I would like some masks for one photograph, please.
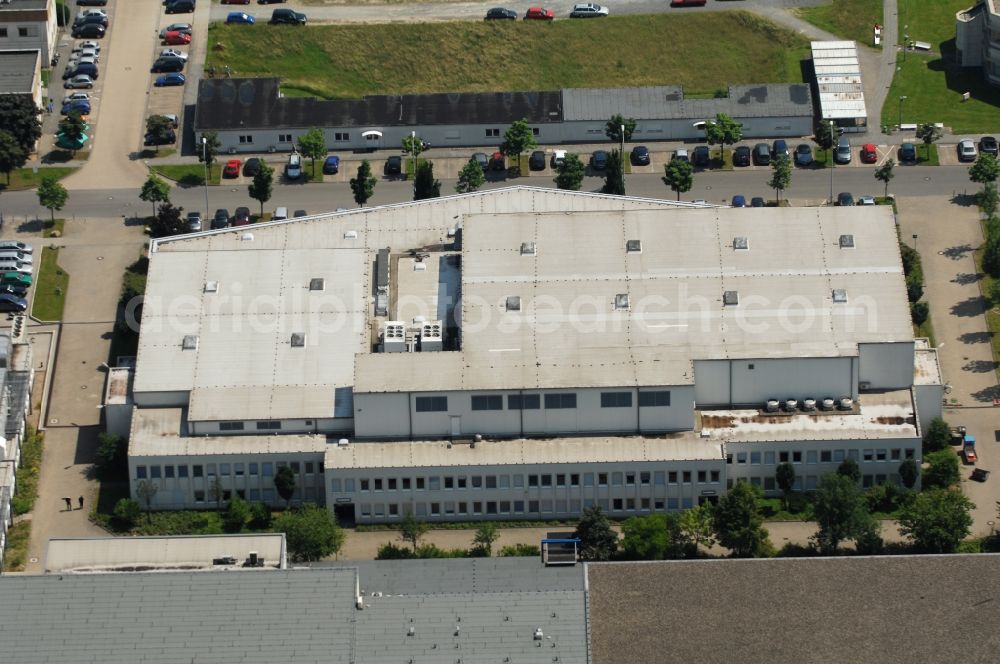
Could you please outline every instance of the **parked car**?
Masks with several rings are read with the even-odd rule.
[[[77,6],[106,6],[108,0],[77,0]]]
[[[282,3],[286,1],[284,0],[257,0],[258,4],[273,4]]]
[[[852,194],[848,192],[842,192],[838,194],[837,199],[836,205],[841,206],[854,206],[854,200]]]
[[[759,196],[755,197],[752,197],[750,203],[750,207],[757,208],[762,208],[766,206],[764,198]]]
[[[527,20],[554,20],[555,16],[553,10],[540,7],[530,7],[525,14],[524,19]]]
[[[495,151],[490,158],[490,168],[494,170],[503,171],[506,167],[506,162],[505,155],[499,151]]]
[[[686,162],[690,162],[689,155],[687,149],[681,148],[674,151],[671,160],[676,160]]]
[[[74,26],[71,33],[73,38],[101,39],[106,35],[106,28],[99,24],[84,24],[79,26]]]
[[[200,212],[196,211],[192,211],[187,213],[188,230],[191,232],[200,232],[202,229],[202,217]]]
[[[486,154],[481,152],[477,152],[472,155],[471,159],[477,162],[484,171],[488,169],[489,162],[489,158]]]
[[[340,162],[339,156],[333,155],[328,155],[324,161],[322,171],[325,174],[335,174],[339,172]]]
[[[847,164],[851,162],[852,156],[850,141],[846,136],[841,136],[838,140],[834,153],[834,162],[841,164]]]
[[[872,206],[876,205],[876,201],[874,197],[869,195],[864,195],[858,197],[856,205],[861,206]]]
[[[94,24],[107,28],[109,23],[107,15],[101,14],[89,14],[87,15],[77,17],[74,22],[73,27],[81,27],[85,25]]]
[[[76,75],[65,81],[64,86],[65,89],[77,89],[81,88],[88,89],[93,88],[94,81],[89,75]]]
[[[25,299],[17,297],[9,293],[0,294],[0,312],[22,312],[26,311],[28,305]]]
[[[185,60],[173,57],[158,57],[153,63],[150,69],[151,73],[162,73],[179,72],[183,70],[185,65]]]
[[[76,46],[73,48],[72,53],[78,53],[87,50],[91,50],[99,54],[101,50],[101,47],[99,42],[91,40],[85,40],[87,41],[78,42]]]
[[[800,144],[796,146],[794,154],[794,163],[799,166],[803,167],[812,165],[813,161],[812,147],[807,144]]]
[[[99,72],[96,64],[90,63],[82,63],[71,68],[67,67],[63,75],[63,79],[67,79],[79,75],[87,75],[96,80],[99,76]]]
[[[512,10],[498,7],[489,9],[486,14],[485,20],[515,20],[517,17],[517,13]]]
[[[23,286],[8,285],[0,286],[0,294],[8,294],[18,298],[25,298],[28,292],[28,288]]]
[[[175,31],[166,32],[162,39],[163,43],[169,45],[185,45],[190,44],[192,38],[191,33]]]
[[[282,8],[273,10],[270,22],[272,24],[279,24],[302,25],[306,24],[307,18],[305,14],[289,9]]]
[[[84,92],[74,92],[64,97],[63,104],[69,103],[75,101],[90,101],[90,93]]]
[[[288,217],[288,211],[286,206],[280,206],[276,207],[275,211],[272,216],[272,220],[276,221],[279,220],[286,220]]]
[[[646,165],[650,164],[650,154],[648,148],[641,145],[633,147],[631,154],[632,163],[636,165]]]
[[[607,16],[609,12],[608,8],[602,6],[597,4],[589,3],[574,4],[569,16],[572,18],[579,18],[600,17]]]
[[[255,22],[255,16],[242,12],[231,12],[227,15],[226,24],[240,24],[253,25]]]
[[[244,162],[243,171],[243,175],[251,177],[255,175],[259,171],[261,161],[257,158],[249,158]]]
[[[529,160],[529,170],[544,170],[546,163],[545,152],[541,150],[536,150],[531,153]]]
[[[865,143],[860,150],[860,158],[862,163],[871,164],[877,162],[878,155],[876,146],[871,143]]]
[[[900,162],[914,163],[917,162],[917,153],[915,145],[912,143],[904,143],[900,145],[898,152],[898,157]]]
[[[698,167],[705,168],[709,166],[711,162],[711,155],[709,147],[701,144],[700,146],[696,146],[692,152],[691,162]]]
[[[195,11],[195,7],[196,5],[195,0],[174,0],[167,4],[165,10],[165,14],[187,13],[191,13]]]
[[[185,76],[180,73],[168,73],[170,74],[165,74],[156,78],[153,85],[157,87],[176,86],[182,86],[185,84],[186,80]]]
[[[246,225],[250,223],[250,211],[248,207],[242,206],[236,208],[234,212],[233,225],[238,226]]]
[[[590,165],[593,170],[604,170],[607,166],[609,158],[609,153],[604,150],[597,150],[592,153],[590,160]]]
[[[733,157],[732,157],[734,166],[750,166],[751,162],[751,151],[749,147],[741,145],[736,147],[733,152]]]
[[[292,152],[289,156],[285,169],[285,177],[291,180],[297,180],[302,174],[302,159],[300,154],[296,152]]]
[[[742,208],[746,206],[746,201],[744,195],[733,195],[731,205],[734,208]]]
[[[676,7],[702,6],[706,5],[707,0],[671,0],[671,6]]]
[[[957,149],[958,151],[958,157],[959,161],[966,162],[976,161],[977,151],[973,141],[968,139],[964,139],[959,141]]]
[[[214,215],[211,225],[211,230],[219,229],[228,227],[230,219],[228,210],[224,209],[217,209]]]
[[[222,175],[227,178],[237,178],[240,174],[242,164],[239,159],[230,159],[225,164]]]
[[[771,158],[776,159],[780,157],[789,158],[790,155],[787,143],[784,139],[778,139],[773,141],[771,151]]]
[[[178,32],[192,34],[193,28],[190,23],[172,23],[160,31],[159,35],[161,39],[164,39],[169,32]]]
[[[14,271],[5,271],[0,276],[0,285],[11,285],[29,287],[31,286],[33,280],[32,275]]]
[[[220,4],[233,4],[246,5],[250,4],[250,0],[220,0]]]
[[[397,155],[392,155],[387,158],[384,169],[384,174],[389,175],[399,175],[402,171],[402,158]]]
[[[167,48],[160,51],[159,57],[170,57],[179,59],[187,61],[189,54],[180,50],[171,48]]]
[[[27,254],[33,254],[33,246],[24,242],[12,240],[0,240],[0,251],[4,251],[15,250]]]
[[[759,143],[754,146],[753,153],[753,164],[760,166],[766,166],[770,164],[771,156],[770,147],[765,143]]]
[[[998,157],[998,143],[997,138],[990,136],[985,136],[981,138],[979,145],[979,151],[982,153],[990,154],[995,157]]]
[[[61,115],[68,115],[72,113],[76,113],[82,116],[90,115],[91,111],[91,103],[87,100],[78,100],[63,104],[61,111]]]
[[[144,141],[144,145],[148,146],[165,145],[173,145],[176,141],[176,134],[174,130],[170,129],[161,134],[149,133],[145,134]]]
[[[98,9],[83,9],[78,12],[75,17],[77,19],[85,17],[89,15],[98,15],[106,17],[108,16],[106,9],[96,8]]]

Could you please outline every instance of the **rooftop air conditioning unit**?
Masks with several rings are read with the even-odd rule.
[[[786,411],[793,412],[797,409],[798,405],[798,401],[795,399],[787,399],[784,404]]]
[[[765,412],[777,412],[779,408],[779,401],[775,399],[767,399],[765,406]]]
[[[829,411],[834,409],[835,405],[835,401],[831,398],[827,397],[822,400],[821,405],[821,409],[825,411]]]
[[[803,410],[808,411],[816,411],[816,400],[812,398],[806,398],[803,402]]]
[[[443,350],[443,327],[441,321],[426,322],[422,324],[420,330],[420,352],[439,351]]]
[[[842,397],[839,401],[839,408],[842,410],[853,410],[853,400],[849,397]]]
[[[406,342],[405,323],[398,321],[387,321],[382,331],[382,352],[406,352]]]

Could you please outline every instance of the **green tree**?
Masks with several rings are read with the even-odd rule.
[[[656,513],[645,516],[630,517],[622,525],[622,549],[627,558],[635,560],[659,560],[680,558],[684,557],[684,544],[678,516],[672,513]]]
[[[273,193],[274,173],[274,169],[262,161],[258,169],[254,175],[251,183],[248,187],[248,192],[249,196],[260,203],[260,215],[263,216],[263,208],[264,204],[271,199]]]
[[[574,536],[580,540],[580,559],[590,561],[605,561],[611,559],[618,547],[618,537],[612,528],[608,519],[599,506],[594,505],[584,509],[576,528]]]
[[[771,161],[772,171],[772,176],[768,183],[769,187],[775,190],[777,202],[780,206],[781,194],[790,185],[792,173],[790,160],[784,156],[779,156]]]
[[[693,186],[693,181],[694,169],[691,163],[681,160],[673,159],[664,165],[665,174],[661,179],[672,191],[676,192],[678,202],[681,194],[691,190]]]
[[[100,432],[98,436],[98,444],[96,452],[97,461],[96,465],[98,472],[102,477],[109,478],[116,474],[121,473],[126,469],[127,449],[127,443],[122,437],[112,433]]]
[[[879,167],[875,170],[874,175],[875,179],[884,183],[884,196],[888,198],[888,190],[889,182],[894,178],[894,169],[895,163],[894,159],[889,158]]]
[[[980,152],[976,161],[969,169],[970,180],[980,184],[995,183],[1000,175],[1000,162],[992,154]]]
[[[768,542],[768,533],[763,527],[763,519],[757,503],[760,493],[759,489],[745,482],[737,482],[734,487],[725,493],[715,507],[714,516],[715,531],[719,544],[731,550],[734,557],[756,557],[764,551]]]
[[[848,457],[843,460],[839,465],[837,469],[837,474],[848,478],[856,484],[860,482],[862,477],[859,465],[855,459]]]
[[[923,485],[924,489],[936,488],[947,488],[959,482],[960,476],[960,467],[957,455],[950,449],[925,454],[924,460],[928,465],[923,474]]]
[[[620,150],[614,149],[610,151],[606,168],[605,183],[602,188],[603,193],[622,196],[625,195],[624,166]]]
[[[272,513],[269,505],[261,501],[256,501],[250,505],[250,526],[255,529],[264,530],[270,528],[272,521]]]
[[[903,486],[909,489],[913,489],[919,476],[920,471],[916,463],[913,459],[907,459],[902,462],[898,470]]]
[[[576,191],[580,189],[585,173],[585,169],[584,165],[577,155],[571,153],[566,155],[564,161],[557,166],[557,174],[554,181],[558,189]]]
[[[322,129],[318,128],[312,128],[297,138],[298,150],[304,157],[310,158],[311,162],[312,176],[315,177],[315,172],[316,160],[323,157],[327,154],[327,148],[325,140],[325,135]]]
[[[242,531],[250,519],[251,515],[251,510],[247,502],[238,496],[234,496],[229,502],[221,517],[224,530],[228,533],[238,533]]]
[[[63,135],[67,141],[73,143],[79,141],[82,137],[86,128],[86,124],[83,120],[81,114],[77,111],[72,111],[61,119],[58,124],[58,133]]]
[[[308,504],[285,512],[275,520],[274,531],[285,533],[288,551],[293,561],[299,562],[319,560],[339,552],[345,540],[345,533],[333,520],[328,510],[312,504]]]
[[[13,170],[23,167],[26,162],[26,155],[14,136],[9,132],[4,130],[0,130],[0,171],[6,175],[6,179],[8,186],[10,183],[10,175]]]
[[[150,235],[155,238],[164,237],[185,233],[188,229],[186,222],[182,217],[183,208],[174,206],[169,202],[160,203],[157,214],[153,219],[150,225]]]
[[[14,137],[26,157],[33,152],[36,144],[42,134],[41,109],[36,106],[32,98],[26,95],[0,95],[0,130],[6,131]]]
[[[973,521],[970,512],[976,506],[959,491],[944,489],[936,489],[919,493],[901,509],[899,518],[900,532],[912,540],[921,550],[932,553],[951,553],[956,551],[962,540],[968,536]]]
[[[414,135],[406,136],[402,139],[402,148],[404,152],[414,159],[418,158],[420,154],[424,151],[424,142],[421,137]]]
[[[376,179],[372,174],[370,163],[365,159],[358,168],[357,177],[350,180],[350,186],[356,203],[361,207],[372,197],[376,183]]]
[[[173,122],[165,116],[161,115],[152,115],[147,118],[146,123],[146,134],[150,136],[155,147],[155,151],[158,153],[160,144],[167,141],[173,129]]]
[[[130,498],[120,498],[113,509],[113,516],[127,528],[132,528],[137,522],[141,516],[142,508],[137,501]]]
[[[58,210],[62,210],[68,199],[68,193],[64,186],[53,176],[44,176],[39,185],[37,191],[37,195],[41,206],[49,210],[52,222],[54,223],[54,212]]]
[[[814,132],[814,140],[821,149],[828,151],[833,147],[835,139],[835,132],[830,123],[820,121],[816,126]]]
[[[418,548],[420,539],[429,531],[430,527],[427,523],[416,519],[410,510],[407,510],[402,520],[399,525],[400,539],[411,544],[415,554]]]
[[[818,528],[815,538],[821,550],[828,554],[835,553],[842,541],[856,539],[869,532],[872,517],[868,512],[865,497],[854,480],[848,476],[837,473],[831,473],[822,477],[815,493],[813,509]]]
[[[929,305],[925,302],[915,302],[910,305],[912,323],[917,326],[923,325],[929,316]]]
[[[636,127],[636,121],[631,118],[625,118],[620,114],[615,114],[607,121],[605,129],[605,133],[609,140],[618,143],[622,142],[622,128],[624,125],[624,142],[630,142]]]
[[[942,130],[933,123],[924,123],[917,126],[916,137],[923,142],[925,149],[925,160],[930,158],[929,149],[930,145],[940,139],[942,135]]]
[[[995,232],[987,235],[983,250],[982,262],[984,270],[994,278],[1000,278],[1000,233]]]
[[[485,182],[485,177],[481,164],[475,159],[470,159],[468,163],[459,171],[456,187],[457,193],[470,193],[479,189]]]
[[[221,147],[217,132],[211,131],[201,133],[201,142],[196,146],[197,148],[199,162],[206,163],[210,169]]]
[[[424,200],[439,197],[441,184],[439,181],[434,178],[433,163],[429,161],[424,161],[418,164],[414,181],[414,200]]]
[[[535,148],[538,145],[533,132],[526,119],[523,119],[514,121],[505,133],[499,150],[509,157],[515,157],[528,150]]]
[[[290,506],[291,500],[294,495],[297,485],[295,474],[289,466],[285,465],[278,468],[273,480],[277,492],[280,497],[286,501],[286,506]]]
[[[950,448],[951,436],[950,428],[946,421],[939,417],[932,419],[923,438],[923,453],[926,454]]]
[[[742,138],[742,124],[735,121],[727,114],[719,113],[713,121],[708,121],[705,126],[706,141],[711,145],[720,144],[723,160],[725,157],[725,147],[739,142]]]
[[[151,172],[142,186],[139,197],[142,201],[151,203],[153,212],[152,216],[156,217],[156,204],[169,202],[170,194],[170,185],[165,181],[157,176],[154,172]]]
[[[225,495],[225,491],[222,484],[221,478],[215,477],[209,481],[207,488],[208,498],[215,503],[217,510],[221,510],[223,500]]]
[[[1000,206],[1000,195],[994,182],[988,182],[983,185],[982,190],[977,193],[977,204],[984,215],[988,218],[993,218]]]
[[[686,555],[693,557],[697,556],[701,546],[710,547],[715,543],[714,534],[714,505],[708,502],[704,502],[699,505],[683,511],[679,516],[678,521],[679,531],[687,550]]]
[[[791,463],[785,462],[778,465],[775,470],[775,481],[783,495],[783,501],[785,509],[788,509],[788,499],[792,492],[796,481],[796,475],[794,467]]]
[[[138,480],[136,487],[136,494],[145,506],[147,513],[151,510],[151,503],[158,491],[158,485],[154,482],[148,479]]]
[[[494,544],[500,536],[497,526],[491,522],[485,522],[477,528],[473,540],[473,551],[478,553],[484,557],[491,557]]]

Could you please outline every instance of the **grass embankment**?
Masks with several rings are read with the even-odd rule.
[[[804,20],[836,36],[856,41],[860,44],[872,47],[874,43],[874,33],[873,28],[875,23],[883,24],[883,0],[834,0],[829,4],[798,9],[797,14]]]
[[[908,123],[940,122],[957,134],[986,132],[996,129],[1000,96],[1000,90],[987,84],[980,68],[961,68],[956,60],[955,45],[955,13],[971,5],[967,0],[899,0],[899,32],[901,41],[904,34],[909,34],[910,40],[930,43],[932,52],[925,55],[915,51],[910,51],[897,57],[897,70],[887,100],[895,100],[904,95],[903,122]],[[894,127],[899,120],[898,103],[887,102],[883,107],[882,124]],[[970,100],[963,103],[961,95],[970,92]]]
[[[228,26],[217,23],[209,27],[208,43],[213,44],[205,64],[220,69],[228,65],[240,76],[280,76],[286,95],[308,93],[327,99],[352,98],[384,93],[481,92],[512,90],[556,90],[568,87],[621,87],[680,84],[692,95],[714,92],[731,84],[803,81],[800,62],[808,57],[808,42],[793,32],[744,11],[727,12],[614,16],[596,21],[525,22],[521,21],[472,21],[413,24],[311,25],[289,31],[285,26]],[[593,53],[599,47],[601,54],[581,64],[581,54]],[[269,53],[267,58],[246,58],[246,53]],[[392,44],[392,55],[386,56],[386,44]]]
[[[152,171],[168,179],[173,180],[184,186],[203,186],[205,169],[203,164],[176,164],[154,165],[150,167]],[[222,164],[216,162],[211,165],[209,172],[209,185],[216,185],[220,184]]]
[[[74,167],[42,167],[38,169],[38,174],[34,173],[32,168],[22,168],[13,170],[10,174],[10,183],[8,184],[5,177],[0,177],[0,191],[12,191],[29,189],[37,187],[43,177],[52,176],[60,180],[76,170],[78,170]]]
[[[11,503],[13,515],[22,515],[32,511],[37,497],[38,485],[44,442],[44,434],[27,427],[21,446],[21,454],[20,463],[16,473],[16,491]]]
[[[32,315],[37,319],[44,321],[58,321],[62,318],[70,276],[58,264],[58,248],[44,247],[41,254],[41,262],[34,288],[32,307]]]
[[[983,269],[982,260],[984,248],[980,246],[975,253],[975,261],[978,273],[981,278],[980,287],[988,305],[985,315],[989,331],[993,357],[997,367],[997,371],[1000,372],[1000,301],[992,301],[991,297],[996,279]],[[986,233],[984,228],[984,238]]]

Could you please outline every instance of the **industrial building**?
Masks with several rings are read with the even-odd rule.
[[[913,337],[894,220],[890,208],[725,208],[525,187],[524,186],[154,240],[130,401],[118,398],[116,408],[131,408],[129,462],[131,483],[156,482],[153,508],[170,509],[213,505],[234,495],[276,503],[274,473],[287,464],[298,478],[295,500],[324,503],[344,522],[391,522],[410,512],[427,520],[573,517],[593,503],[618,516],[683,508],[715,499],[735,481],[748,481],[774,493],[774,467],[785,460],[794,464],[803,490],[848,457],[858,461],[867,484],[895,479],[903,459],[920,460],[921,431],[940,412],[943,389],[935,351]]]
[[[196,135],[211,131],[217,134],[222,152],[237,153],[288,152],[295,148],[298,137],[313,128],[323,129],[328,149],[338,151],[395,148],[413,132],[436,147],[499,146],[512,120],[527,119],[540,145],[605,141],[605,123],[617,113],[636,120],[634,141],[704,140],[704,124],[723,112],[743,124],[743,137],[797,137],[812,133],[813,107],[808,84],[762,84],[729,86],[726,96],[708,99],[686,98],[680,86],[603,89],[395,95],[373,95],[351,101],[281,96],[279,78],[260,78],[206,79],[199,82],[194,128]]]
[[[976,0],[975,4],[956,13],[956,37],[955,44],[958,62],[964,67],[981,67],[986,81],[996,86],[1000,86],[1000,3],[996,0]]]
[[[815,77],[819,121],[826,123],[832,123],[838,128],[846,132],[863,132],[867,130],[867,113],[856,41],[812,41],[811,46],[812,63]]]

